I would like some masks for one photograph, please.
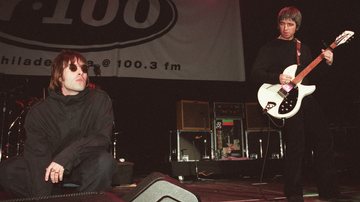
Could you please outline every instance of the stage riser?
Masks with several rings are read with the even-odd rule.
[[[242,160],[204,161],[183,162],[179,162],[175,161],[171,162],[171,171],[173,177],[184,176],[197,176],[196,170],[198,171],[199,177],[229,177],[252,176],[260,176],[263,163],[262,158],[257,160]],[[283,169],[283,159],[267,159],[266,162],[264,174],[268,176],[282,175]],[[208,176],[201,175],[202,172]]]

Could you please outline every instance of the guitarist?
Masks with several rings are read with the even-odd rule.
[[[328,128],[323,114],[317,102],[312,95],[304,97],[300,111],[292,117],[286,120],[283,130],[286,147],[284,179],[284,193],[289,201],[303,201],[303,190],[301,178],[305,149],[311,147],[314,153],[314,157],[316,170],[318,192],[321,199],[327,199],[336,198],[338,194],[337,186],[335,184],[335,171],[333,168],[333,138]],[[289,75],[283,74],[284,69],[289,66],[295,64],[299,65],[298,70],[305,67],[310,63],[313,58],[308,47],[295,38],[295,34],[300,28],[302,17],[301,13],[296,7],[284,7],[278,14],[277,20],[278,24],[279,36],[265,45],[261,48],[254,63],[251,75],[252,80],[259,83],[288,84],[293,78]],[[322,50],[323,57],[328,65],[333,64],[333,53],[329,50]],[[304,80],[303,83],[309,82]]]

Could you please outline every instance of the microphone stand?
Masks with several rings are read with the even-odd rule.
[[[5,95],[4,98],[2,108],[2,120],[0,141],[0,163],[2,159],[3,146],[4,130],[5,127],[6,113],[7,108],[5,107],[7,106],[6,99],[6,93],[3,94]]]
[[[201,154],[200,153],[199,160],[195,160],[197,159],[193,160],[195,161],[195,167],[196,181],[204,181],[209,180],[211,179],[206,179],[199,177],[199,173],[198,162],[199,162],[201,158]],[[204,138],[204,149],[205,149],[204,153],[204,157],[209,157],[207,156],[206,147],[206,138]],[[196,151],[195,140],[192,141],[193,145],[193,151]],[[202,137],[204,137],[203,135]]]
[[[15,125],[17,122],[18,127],[16,141],[16,156],[19,156],[21,152],[20,151],[20,147],[22,143],[20,137],[21,139],[21,130],[22,124],[21,120],[25,111],[25,109],[23,109],[13,122],[10,124],[7,135],[6,150],[5,157],[7,160],[10,156],[10,147],[11,145],[10,138],[12,131],[12,129]]]
[[[265,150],[265,156],[263,153],[263,146],[262,139],[259,139],[259,146],[260,158],[263,160],[261,170],[259,181],[260,182],[254,183],[251,184],[253,185],[263,185],[268,183],[264,182],[263,181],[264,174],[265,170],[265,167],[268,155],[269,148],[270,142],[271,128],[270,123],[270,119],[268,116],[268,121],[267,136],[267,140]]]

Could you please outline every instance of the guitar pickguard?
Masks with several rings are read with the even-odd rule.
[[[278,113],[281,114],[286,114],[292,111],[295,107],[297,103],[298,99],[298,88],[294,87],[289,93],[283,100],[280,105],[278,109]]]

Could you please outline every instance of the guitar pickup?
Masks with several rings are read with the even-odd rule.
[[[278,92],[279,95],[284,98],[288,96],[290,91],[294,88],[295,84],[291,82],[287,84],[281,86],[280,90]]]
[[[281,88],[280,89],[277,93],[283,98],[286,98],[289,94],[285,89]]]

